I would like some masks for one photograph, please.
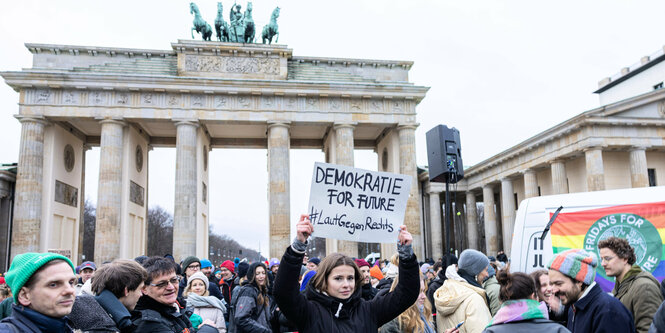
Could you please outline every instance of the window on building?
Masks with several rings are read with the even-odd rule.
[[[514,193],[515,211],[516,209],[517,211],[519,203],[518,201],[518,197],[517,193]]]
[[[541,188],[542,187],[538,186],[538,196],[541,196]]]
[[[648,174],[649,186],[654,187],[652,186],[657,186],[656,181],[656,174],[655,169],[648,169]]]
[[[661,82],[653,86],[653,90],[658,90],[663,88],[663,82]]]

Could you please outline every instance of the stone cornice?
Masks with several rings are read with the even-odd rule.
[[[585,128],[602,125],[611,126],[656,126],[661,127],[665,126],[665,119],[656,119],[616,117],[606,118],[590,117],[586,114],[581,114],[536,136],[526,140],[519,144],[511,148],[489,158],[465,170],[465,176],[470,176],[491,168],[508,160],[525,153],[575,132],[580,131]],[[592,142],[587,142],[586,146],[593,146]],[[585,138],[580,138],[580,143]]]
[[[286,45],[270,44],[251,44],[216,42],[206,41],[184,40],[180,39],[175,43],[171,43],[173,50],[177,53],[192,53],[218,55],[222,54],[233,55],[240,55],[244,54],[249,56],[260,55],[268,56],[273,55],[277,55],[289,58],[292,56],[293,50],[288,48]]]
[[[104,55],[112,57],[117,56],[133,57],[138,56],[148,57],[157,56],[165,57],[170,56],[175,57],[176,53],[172,50],[137,49],[131,48],[104,47],[90,46],[63,45],[53,44],[25,43],[26,48],[33,54],[37,54],[50,53],[55,55],[66,54],[74,55],[87,54],[93,56]]]
[[[39,70],[28,70],[24,71],[14,71],[0,72],[7,84],[17,91],[23,88],[61,88],[144,91],[196,92],[203,93],[232,93],[239,94],[246,93],[296,95],[306,94],[333,96],[344,96],[362,98],[402,98],[416,101],[417,104],[425,97],[428,87],[390,83],[374,84],[363,82],[319,82],[276,80],[206,78],[194,77],[178,77],[174,76],[130,74],[125,75],[43,71]],[[239,81],[243,82],[242,89],[238,85]]]
[[[290,61],[297,62],[319,64],[325,64],[332,65],[339,64],[345,66],[354,66],[363,67],[367,66],[372,67],[386,67],[391,69],[396,67],[408,70],[415,64],[411,61],[391,60],[361,59],[345,58],[323,57],[295,56]]]

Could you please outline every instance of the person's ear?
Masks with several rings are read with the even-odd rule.
[[[129,291],[127,287],[125,287],[124,290],[124,295],[125,297],[129,295]]]
[[[28,288],[22,287],[19,292],[18,297],[18,303],[23,306],[27,307],[31,305],[31,294]]]

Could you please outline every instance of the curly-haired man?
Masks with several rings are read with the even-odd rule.
[[[615,285],[612,293],[633,315],[636,331],[647,333],[651,324],[654,316],[663,300],[663,298],[660,292],[660,284],[650,273],[641,269],[639,265],[635,265],[636,257],[634,250],[626,239],[614,237],[610,237],[599,242],[598,246],[601,258],[601,264],[605,271],[607,276],[616,278]]]

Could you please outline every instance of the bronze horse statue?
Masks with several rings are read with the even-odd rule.
[[[204,20],[202,18],[199,10],[197,5],[192,1],[190,4],[190,14],[194,14],[194,18],[193,25],[194,25],[191,30],[192,38],[193,40],[194,36],[194,31],[201,34],[204,41],[211,41],[212,30],[211,26]]]
[[[280,13],[280,8],[276,7],[273,11],[270,20],[269,24],[265,25],[262,30],[262,40],[264,45],[267,40],[270,45],[273,37],[276,36],[275,41],[277,44],[279,35],[278,28],[277,19]]]
[[[245,26],[244,34],[244,38],[243,43],[253,43],[255,36],[255,27],[254,22],[252,16],[252,2],[248,2],[246,11],[243,16],[244,28]]]
[[[217,2],[217,16],[215,20],[215,24],[216,34],[218,41],[225,42],[229,42],[229,27],[227,23],[223,18],[223,7],[221,2]]]

